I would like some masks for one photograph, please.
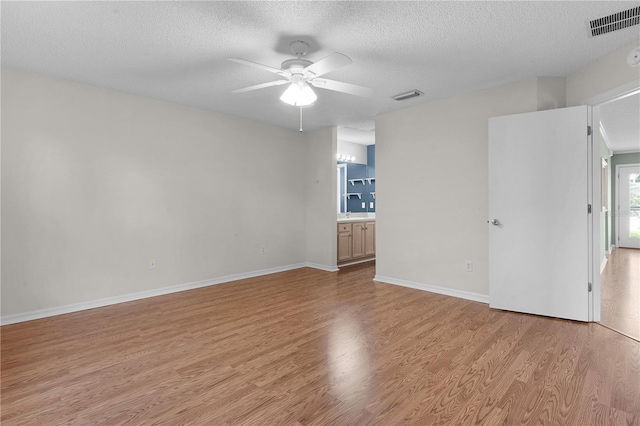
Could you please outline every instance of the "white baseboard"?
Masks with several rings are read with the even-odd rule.
[[[0,325],[6,325],[38,319],[95,308],[152,297],[164,295],[182,291],[195,289],[223,283],[277,273],[309,266],[317,269],[328,270],[326,266],[306,263],[302,263],[271,268],[245,273],[237,274],[195,282],[182,284],[151,290],[124,295],[100,299],[92,301],[78,303],[17,314],[0,317]]]
[[[600,274],[601,272],[601,275],[604,270],[608,260],[606,256],[605,257],[602,261],[600,267]]]
[[[377,259],[374,257],[370,258],[368,258],[363,260],[359,260],[347,263],[341,264],[340,263],[339,267],[342,267],[354,265],[369,262],[374,261]]]
[[[334,266],[330,266],[318,264],[310,262],[306,262],[308,263],[305,263],[305,266],[312,268],[317,269],[328,272],[335,272],[339,271],[338,267]]]
[[[393,278],[376,275],[373,280],[376,281],[420,290],[459,298],[484,303],[489,304],[489,296],[476,293],[442,287],[419,283]]]

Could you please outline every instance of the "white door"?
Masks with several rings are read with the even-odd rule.
[[[490,307],[540,315],[587,321],[589,313],[588,279],[589,275],[588,154],[590,139],[587,133],[589,107],[582,106],[491,118],[489,124],[489,251]]]
[[[618,246],[628,248],[640,248],[640,165],[636,164],[632,165],[619,165],[617,168],[617,215],[616,219],[618,224]]]

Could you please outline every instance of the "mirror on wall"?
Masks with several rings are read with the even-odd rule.
[[[375,176],[375,125],[372,120],[370,123],[361,123],[359,128],[343,127],[337,127],[337,205],[338,213],[373,213],[376,209]]]
[[[337,213],[346,213],[346,190],[347,186],[346,173],[346,163],[338,163],[337,170]]]
[[[369,213],[375,212],[376,203],[375,180],[375,145],[366,146],[366,154],[367,164],[352,162],[358,160],[351,160],[356,156],[347,156],[343,154],[342,161],[340,161],[340,154],[338,154],[337,177],[338,213],[360,213],[364,212]]]

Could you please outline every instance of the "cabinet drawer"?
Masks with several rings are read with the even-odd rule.
[[[340,223],[339,225],[338,223],[338,231],[339,233],[346,232],[350,232],[351,230],[351,224],[344,224]]]

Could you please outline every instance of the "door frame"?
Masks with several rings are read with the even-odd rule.
[[[619,214],[619,203],[621,191],[620,180],[620,169],[624,168],[635,167],[640,167],[640,163],[629,163],[627,164],[617,164],[615,168],[616,182],[616,201],[617,205],[614,208],[617,216]],[[616,218],[615,235],[616,247],[619,247],[620,241],[620,220],[619,216]]]
[[[600,239],[600,220],[594,220],[595,212],[601,209],[595,209],[594,199],[600,204],[601,196],[600,170],[601,166],[600,155],[594,155],[600,151],[595,149],[593,134],[599,130],[599,126],[594,126],[594,122],[599,124],[599,106],[612,102],[640,93],[640,80],[636,80],[583,100],[580,104],[591,106],[590,123],[592,130],[589,146],[589,160],[592,167],[588,167],[589,203],[592,207],[592,213],[589,217],[589,250],[590,254],[589,277],[593,289],[589,294],[589,321],[596,322],[601,321],[601,294],[600,271],[600,247],[603,243]]]

